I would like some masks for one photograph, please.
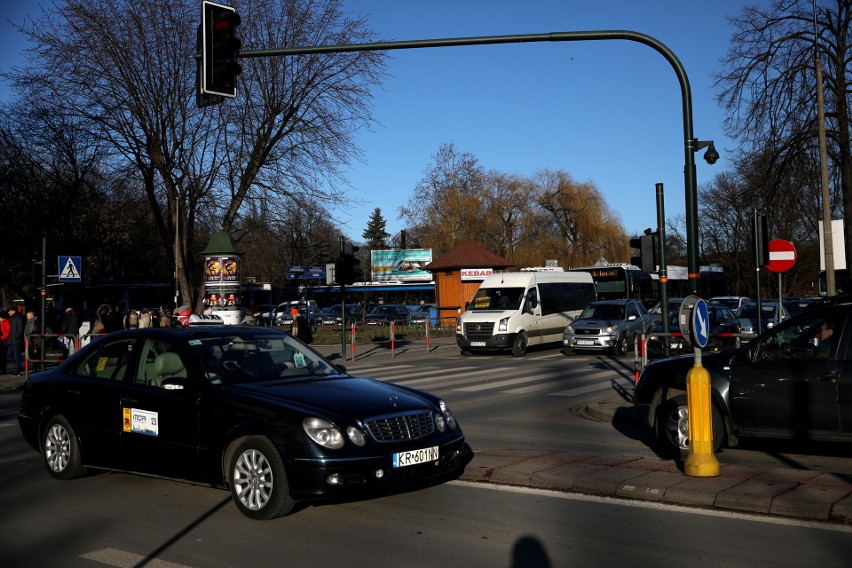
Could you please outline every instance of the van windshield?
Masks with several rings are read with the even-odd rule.
[[[481,310],[516,310],[520,308],[526,289],[514,287],[515,288],[480,288],[476,293],[468,308],[470,310],[476,311]]]

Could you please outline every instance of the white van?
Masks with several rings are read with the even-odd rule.
[[[485,279],[462,315],[457,320],[456,339],[461,352],[466,355],[478,350],[510,350],[514,356],[524,356],[527,346],[561,341],[564,330],[596,296],[594,281],[588,272],[533,271],[495,273]]]

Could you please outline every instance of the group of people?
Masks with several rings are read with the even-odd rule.
[[[22,357],[25,341],[25,331],[27,324],[19,308],[11,307],[0,313],[0,338],[2,345],[0,345],[0,374],[11,372],[15,375],[20,375],[22,368]],[[9,366],[11,362],[11,370]]]

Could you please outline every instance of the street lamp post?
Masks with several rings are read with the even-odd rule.
[[[697,187],[695,169],[694,153],[702,147],[709,147],[704,159],[713,164],[719,157],[711,141],[704,142],[694,139],[693,132],[691,89],[687,75],[680,61],[670,49],[657,39],[642,33],[626,30],[602,30],[597,31],[557,32],[539,34],[487,36],[380,42],[372,43],[243,50],[237,54],[241,58],[368,51],[379,51],[471,45],[481,45],[515,43],[581,41],[610,40],[626,40],[641,43],[655,49],[672,65],[681,86],[685,164],[684,168],[688,261],[688,274],[691,290],[697,294],[699,272],[698,257],[697,202]]]

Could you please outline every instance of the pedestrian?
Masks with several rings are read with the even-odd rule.
[[[146,307],[141,308],[138,323],[138,328],[148,328],[152,327],[152,315]]]
[[[128,310],[123,319],[122,324],[123,329],[135,329],[139,327],[138,323],[139,317],[137,311],[131,307],[128,306]]]
[[[107,304],[101,304],[96,311],[96,318],[90,330],[89,335],[100,335],[108,333],[111,320],[111,307]]]
[[[65,307],[65,311],[60,326],[60,332],[63,336],[59,338],[63,348],[63,358],[67,358],[71,354],[73,354],[76,350],[81,325],[79,316],[73,307]]]
[[[0,374],[5,374],[7,370],[7,360],[9,339],[11,323],[8,313],[4,311],[0,311]]]
[[[41,360],[43,352],[44,338],[39,336],[40,332],[37,316],[34,309],[28,309],[26,312],[26,318],[24,330],[25,343],[27,346],[27,357],[38,369],[42,366],[38,362]]]
[[[22,365],[22,357],[24,346],[25,331],[24,333],[25,322],[19,311],[14,306],[7,309],[7,312],[10,317],[10,329],[8,349],[8,362],[13,363],[13,371],[16,376],[20,376]]]
[[[160,309],[159,327],[164,328],[168,328],[172,327],[172,317],[170,311],[163,306],[161,306]]]
[[[297,308],[293,307],[291,310],[291,314],[293,317],[290,330],[290,334],[307,344],[311,344],[313,340],[312,330],[308,321]]]

